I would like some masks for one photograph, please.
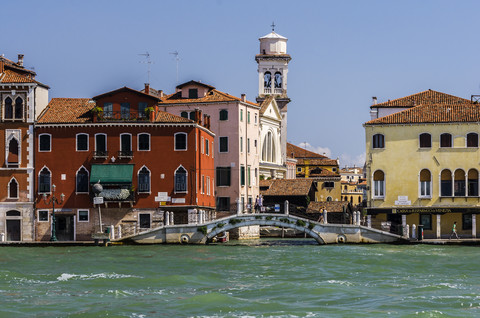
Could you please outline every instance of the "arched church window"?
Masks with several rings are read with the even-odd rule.
[[[19,163],[19,144],[16,138],[12,138],[9,142],[8,154],[7,163],[9,165],[14,164],[14,165]]]
[[[275,142],[274,140],[271,132],[268,132],[264,139],[262,149],[262,161],[271,162],[275,162],[276,160],[276,151]]]
[[[12,99],[9,97],[8,96],[5,100],[5,109],[4,118],[7,119],[13,119],[13,107],[12,103],[13,103]]]
[[[13,178],[12,178],[8,186],[8,197],[11,198],[18,198],[18,185],[17,181]]]
[[[16,119],[20,119],[23,118],[23,100],[21,97],[17,97],[15,101],[15,117]]]
[[[264,87],[267,88],[271,88],[271,73],[269,72],[265,72],[264,77]]]
[[[275,88],[282,88],[282,74],[280,72],[276,72],[275,75]]]

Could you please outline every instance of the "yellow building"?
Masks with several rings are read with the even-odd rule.
[[[354,182],[342,181],[341,184],[341,200],[344,201],[350,202],[353,206],[359,205],[362,203],[363,197],[363,190],[358,186],[358,182]]]
[[[480,211],[479,182],[480,157],[479,144],[480,105],[475,103],[445,94],[445,99],[432,102],[428,100],[417,100],[416,105],[401,111],[369,121],[364,124],[366,137],[367,213],[372,216],[372,224],[389,221],[394,228],[407,225],[423,225],[425,238],[448,238],[451,234],[453,223],[456,222],[456,228],[460,237],[476,237],[479,227],[476,223],[476,216]],[[412,96],[408,96],[402,99],[408,100]]]

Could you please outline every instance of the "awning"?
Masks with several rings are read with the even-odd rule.
[[[108,183],[112,184],[127,183],[131,183],[132,181],[134,164],[93,164],[91,168],[90,183],[95,183],[99,182],[102,184]]]

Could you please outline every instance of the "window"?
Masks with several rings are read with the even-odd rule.
[[[18,166],[19,162],[19,144],[16,138],[14,137],[9,141],[8,146],[8,150],[7,165],[10,166]]]
[[[247,138],[247,153],[250,153],[250,138]]]
[[[144,166],[138,173],[138,192],[141,193],[150,193],[150,171]]]
[[[179,193],[187,192],[187,172],[181,165],[175,172],[175,178],[174,176],[175,184],[175,191],[176,193],[181,192]]]
[[[243,109],[241,109],[240,112],[240,121],[243,121]]]
[[[468,196],[478,196],[478,178],[479,180],[478,171],[475,169],[470,169],[468,172]]]
[[[440,147],[452,147],[452,135],[448,133],[444,133],[440,135]]]
[[[240,152],[243,152],[243,137],[240,137]]]
[[[432,221],[431,214],[420,214],[420,219],[419,223],[422,225],[424,230],[432,230]]]
[[[23,117],[23,100],[21,97],[17,97],[15,101],[15,119],[22,119]]]
[[[327,202],[331,202],[333,200],[331,196],[328,196],[326,200]]]
[[[193,111],[189,113],[189,119],[194,120],[195,120],[195,111]]]
[[[254,123],[257,124],[257,115],[255,112]]]
[[[467,134],[467,147],[473,147],[477,148],[478,146],[478,134],[476,133],[471,133]]]
[[[77,213],[78,222],[89,222],[89,210],[78,210]]]
[[[39,137],[39,151],[42,152],[47,152],[51,151],[51,135],[49,134],[40,134]]]
[[[262,150],[262,161],[273,162],[277,161],[276,160],[276,147],[275,140],[274,140],[272,132],[269,131],[265,137],[263,141]]]
[[[120,137],[120,150],[119,157],[131,157],[132,155],[132,151],[131,134],[121,134]]]
[[[385,147],[384,142],[384,135],[382,134],[375,134],[373,137],[373,148],[383,148]]]
[[[201,175],[201,180],[200,189],[201,194],[204,194],[205,188],[205,176],[203,175]]]
[[[13,119],[13,102],[11,98],[9,97],[8,96],[5,100],[5,105],[4,118],[7,119]]]
[[[302,172],[302,168],[301,167],[297,167],[297,172]]]
[[[95,137],[95,155],[98,156],[107,156],[107,138],[106,134],[96,134]]]
[[[242,166],[240,168],[240,178],[241,186],[244,186],[245,184],[245,168],[246,167]]]
[[[207,195],[210,195],[210,178],[208,175],[206,178],[206,191]]]
[[[267,71],[267,72],[264,73],[264,88],[271,88],[271,73]]]
[[[76,193],[88,193],[89,191],[89,174],[87,170],[83,166],[77,171],[76,178]]]
[[[373,194],[374,198],[383,198],[385,195],[385,179],[384,172],[380,170],[376,170],[373,176],[374,186],[374,192]]]
[[[39,176],[39,193],[50,193],[51,174],[47,167],[45,167],[40,171]]]
[[[250,121],[250,113],[251,112],[247,111],[247,122],[249,125]]]
[[[462,214],[462,230],[472,230],[472,214]]]
[[[18,184],[15,178],[12,178],[8,185],[8,198],[13,199],[17,199],[18,197]]]
[[[195,89],[189,89],[189,98],[192,99],[198,98],[198,89],[194,88]]]
[[[144,133],[142,133],[138,135],[138,150],[141,151],[149,151],[150,149],[150,134]]]
[[[251,167],[249,166],[247,166],[247,185],[250,186],[251,186]]]
[[[103,114],[103,115],[105,118],[109,118],[113,117],[113,103],[104,103]]]
[[[466,196],[466,176],[464,170],[460,169],[455,170],[454,179],[454,195],[457,196]]]
[[[202,135],[200,145],[201,149],[201,153],[204,154],[204,138]]]
[[[139,226],[141,229],[150,228],[151,226],[151,214],[147,213],[140,213],[139,216]]]
[[[189,119],[188,118],[188,112],[186,111],[182,111],[180,115],[181,117]]]
[[[276,72],[275,75],[275,88],[282,88],[282,74],[280,72]]]
[[[139,102],[138,105],[138,117],[146,117],[145,109],[148,107],[146,102]]]
[[[228,137],[219,137],[219,152],[228,152]]]
[[[222,109],[221,111],[220,109],[219,116],[219,120],[224,121],[228,120],[228,110],[224,109]]]
[[[49,211],[47,210],[38,210],[38,222],[48,222],[49,220]]]
[[[420,197],[431,197],[431,174],[429,170],[426,169],[422,169],[420,173]]]
[[[441,172],[441,192],[440,190],[441,196],[452,196],[452,174],[450,170],[446,169]]]
[[[217,186],[230,186],[231,184],[231,167],[217,167],[216,170],[216,180]]]
[[[88,151],[88,134],[81,133],[76,135],[76,147],[77,151]]]
[[[179,151],[183,151],[187,150],[187,134],[185,133],[177,133],[174,135],[175,141],[175,146],[174,150]]]
[[[209,154],[209,140],[207,139],[205,139],[205,152],[208,157]]]
[[[230,197],[217,197],[217,210],[220,211],[229,211],[230,209]]]
[[[331,182],[324,182],[323,184],[324,188],[334,188],[334,182],[330,181]]]
[[[129,119],[130,117],[130,103],[121,103],[121,118],[124,119]]]
[[[431,135],[428,133],[423,133],[419,135],[419,140],[420,148],[431,148]]]

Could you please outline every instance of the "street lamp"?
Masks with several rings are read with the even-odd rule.
[[[50,205],[48,204],[52,203],[52,233],[50,241],[57,241],[56,232],[56,228],[55,207],[55,203],[60,204],[64,202],[65,195],[62,193],[60,196],[60,201],[56,198],[55,193],[56,186],[53,183],[52,188],[52,194],[49,200],[47,200],[47,194],[45,193],[44,192],[43,197],[45,204]]]

